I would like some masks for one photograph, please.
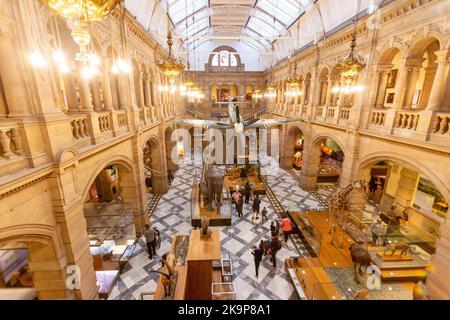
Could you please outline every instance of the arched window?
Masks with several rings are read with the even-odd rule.
[[[210,62],[210,66],[215,67],[236,67],[240,65],[240,58],[233,48],[229,47],[220,47],[215,49],[211,55],[209,60]]]

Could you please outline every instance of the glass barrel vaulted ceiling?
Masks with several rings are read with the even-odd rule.
[[[263,64],[258,65],[258,69],[265,69],[273,62],[284,58],[306,45],[320,40],[323,36],[339,26],[349,23],[356,13],[358,5],[358,0],[161,0],[126,0],[125,5],[141,24],[164,45],[167,27],[173,30],[175,42],[175,53],[184,58],[186,52],[195,49],[199,57],[203,54],[203,63],[207,62],[207,58],[213,49],[222,45],[228,45],[236,48],[239,54],[244,57],[245,63],[245,55],[258,55],[262,56]],[[385,0],[361,0],[360,12],[373,13]],[[272,43],[274,47],[275,57],[272,57]],[[193,63],[194,69],[200,65]]]

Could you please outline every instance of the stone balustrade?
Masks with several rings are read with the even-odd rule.
[[[79,140],[87,138],[91,137],[90,136],[88,121],[87,116],[78,116],[74,117],[71,117],[70,123],[71,125],[72,131],[72,135],[74,139],[75,140]]]
[[[8,159],[12,158],[16,156],[23,155],[22,143],[22,139],[19,133],[19,128],[15,125],[0,125],[0,159]]]
[[[398,111],[396,115],[394,122],[394,128],[415,131],[417,128],[420,116],[419,112],[415,111]]]
[[[126,111],[121,112],[117,113],[117,119],[119,128],[126,127],[128,124],[128,120]]]
[[[444,135],[448,135],[450,138],[450,114],[448,113],[439,113],[435,115],[433,128],[432,129],[432,133],[435,134]]]
[[[332,106],[331,106],[327,108],[327,113],[326,115],[327,119],[333,119],[335,117],[336,107]]]
[[[349,120],[350,116],[350,112],[351,108],[347,108],[349,107],[345,108],[342,108],[339,112],[339,120],[343,120],[345,121]]]
[[[369,117],[369,125],[378,126],[385,126],[386,116],[387,111],[386,110],[382,110],[374,109],[375,110],[371,110]]]
[[[108,114],[103,114],[98,117],[98,121],[99,127],[100,132],[106,132],[111,131],[111,124],[110,115]]]

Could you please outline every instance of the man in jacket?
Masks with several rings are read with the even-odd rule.
[[[146,231],[145,229],[144,235],[146,240],[149,256],[150,259],[153,259],[153,255],[156,255],[156,233],[155,229],[151,226],[151,223],[145,225]]]
[[[281,243],[278,238],[278,236],[273,236],[270,243],[270,248],[271,258],[273,265],[274,268],[276,268],[276,255],[277,251],[281,249]]]

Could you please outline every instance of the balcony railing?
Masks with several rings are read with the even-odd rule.
[[[90,137],[90,133],[87,116],[77,116],[75,117],[71,117],[70,123],[71,125],[72,131],[72,135],[75,141],[76,140],[81,140]]]
[[[383,126],[385,125],[386,117],[387,110],[375,110],[377,109],[370,111],[369,120],[369,125],[374,126]]]

